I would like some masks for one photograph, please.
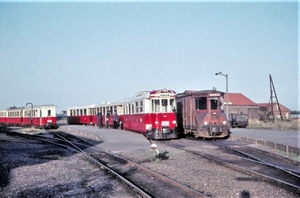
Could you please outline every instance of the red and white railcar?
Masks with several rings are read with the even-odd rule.
[[[117,125],[122,129],[123,111],[123,104],[120,102],[112,102],[114,103],[107,102],[103,102],[101,103],[96,105],[94,109],[95,114],[94,119],[95,124],[99,126],[97,115],[100,109],[102,112],[102,125],[105,126],[107,121],[109,123],[107,123],[109,127],[113,127],[113,115],[116,110],[118,117],[118,121]],[[108,119],[107,117],[107,113],[109,113]]]
[[[7,110],[0,110],[0,125],[6,125],[7,124],[8,112]]]
[[[90,105],[80,106],[68,107],[67,110],[67,120],[68,124],[74,124],[91,125],[95,125],[99,126],[97,115],[99,110],[103,111],[102,112],[102,125],[105,126],[106,122],[106,116],[109,111],[110,115],[107,120],[110,127],[113,126],[113,114],[116,109],[119,119],[118,125],[120,125],[122,120],[123,112],[122,103],[118,102],[113,103],[107,102],[102,102],[102,103]]]
[[[10,108],[6,111],[8,112],[7,115],[7,125],[20,126],[22,125],[23,121],[23,110],[24,108],[22,107],[20,108]]]
[[[1,110],[0,113],[0,123],[4,125],[15,126],[31,126],[43,128],[58,128],[57,124],[56,115],[56,108],[58,108],[54,105],[38,105],[38,106],[14,108],[10,108],[5,110]]]
[[[53,105],[36,105],[38,106],[29,107],[25,107],[22,111],[22,123],[20,123],[24,126],[30,126],[31,124],[36,127],[44,128],[48,129],[53,128],[58,128],[57,124],[56,113],[57,106]]]
[[[68,124],[78,124],[89,125],[93,125],[95,124],[94,117],[95,113],[94,110],[95,104],[91,104],[93,105],[78,106],[72,107],[68,107],[67,110],[67,120]]]
[[[152,139],[172,139],[178,137],[176,126],[177,128],[176,117],[176,103],[175,99],[176,95],[176,92],[172,90],[163,89],[161,90],[145,91],[139,92],[133,97],[125,100],[123,103],[124,112],[123,117],[123,129],[130,130],[145,134],[147,136]]]

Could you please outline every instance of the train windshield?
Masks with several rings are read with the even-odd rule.
[[[209,106],[207,103],[208,103],[207,98],[208,97],[199,97],[195,98],[196,111],[197,110],[207,110],[207,109]],[[210,102],[210,107],[211,110],[216,110],[219,108],[219,104],[220,106],[222,105],[222,101],[221,100],[220,102],[218,97],[212,97],[214,98],[209,98]]]
[[[218,108],[218,98],[211,98],[210,100],[211,106],[211,110],[217,110]]]
[[[152,107],[152,111],[153,113],[168,112],[172,112],[173,109],[176,109],[176,106],[175,99],[154,99],[150,100],[152,101],[151,103]]]

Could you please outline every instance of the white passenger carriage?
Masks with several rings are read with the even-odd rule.
[[[58,128],[57,124],[56,115],[56,110],[57,106],[53,105],[36,105],[34,106],[9,108],[5,110],[1,110],[0,113],[0,122],[2,125],[23,126],[32,126],[42,128]]]

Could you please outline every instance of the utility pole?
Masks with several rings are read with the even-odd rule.
[[[221,72],[217,72],[219,73],[215,73],[215,75],[221,75],[225,77],[226,79],[226,115],[227,119],[229,119],[228,106],[229,101],[228,100],[228,74],[224,74]]]
[[[28,106],[26,105],[31,105],[31,109],[30,118],[31,128],[33,128],[33,122],[32,118],[33,114],[33,104],[30,102],[29,102],[25,105]]]

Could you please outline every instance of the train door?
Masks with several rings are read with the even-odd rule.
[[[43,125],[42,120],[42,110],[40,110],[39,115],[40,116],[39,121],[40,124],[38,125],[42,126]]]
[[[177,101],[177,109],[176,113],[177,119],[177,126],[180,133],[183,133],[183,114],[182,116],[183,106],[182,101]]]
[[[20,123],[22,126],[24,122],[23,121],[23,110],[21,110],[20,113],[20,117],[21,121],[20,119]]]

